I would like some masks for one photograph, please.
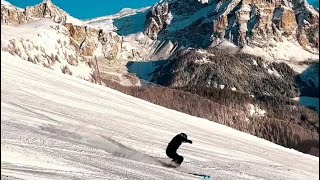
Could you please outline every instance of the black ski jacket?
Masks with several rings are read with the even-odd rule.
[[[192,143],[192,141],[182,136],[179,135],[181,134],[177,135],[170,141],[170,142],[167,147],[166,152],[168,156],[168,154],[170,155],[175,154],[177,150],[182,143]]]

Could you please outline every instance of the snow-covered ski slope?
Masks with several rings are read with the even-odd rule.
[[[117,91],[48,69],[24,61],[5,52],[1,52],[1,179],[56,179],[170,179],[201,179],[201,177],[194,176],[181,171],[210,175],[213,180],[242,179],[289,179],[314,180],[319,179],[319,158],[300,153],[204,119],[198,118],[172,110],[123,94]],[[194,144],[183,144],[177,152],[185,157],[185,161],[179,169],[174,169],[162,167],[155,157],[168,162],[165,153],[166,146],[173,136],[181,132],[185,132]]]

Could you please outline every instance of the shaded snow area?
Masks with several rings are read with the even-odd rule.
[[[118,31],[119,35],[124,36],[141,32],[144,32],[145,25],[146,19],[147,11],[142,12],[138,13],[128,16],[122,17],[118,19],[114,19],[114,27],[115,25],[117,29],[117,33]]]
[[[85,62],[81,62],[79,55],[75,47],[71,45],[70,39],[68,35],[68,30],[63,26],[56,23],[49,19],[43,19],[35,21],[25,24],[14,26],[1,25],[1,49],[4,50],[9,51],[21,57],[22,59],[34,62],[43,65],[60,72],[63,67],[67,66],[70,70],[74,76],[86,79],[90,79],[91,77],[92,70]],[[73,62],[69,63],[68,64],[68,60]]]
[[[303,96],[299,97],[297,97],[292,99],[298,101],[301,105],[312,108],[313,109],[317,111],[318,113],[319,111],[319,98],[314,97]]]
[[[147,11],[150,7],[143,7],[145,8],[137,9],[133,9],[127,8],[123,9],[118,13],[113,15],[105,16],[88,20],[84,21],[86,23],[90,26],[101,29],[104,29],[104,31],[116,31],[122,36],[136,33],[143,32],[146,19],[146,15]]]
[[[306,70],[301,73],[301,77],[305,82],[306,83],[310,86],[312,87],[316,87],[319,88],[319,64],[316,64],[309,66]]]
[[[155,179],[200,179],[202,178],[185,172],[201,173],[211,175],[211,179],[217,180],[236,179],[263,179],[278,180],[289,179],[314,180],[319,179],[319,158],[279,146],[267,141],[213,122],[168,109],[124,94],[117,91],[47,69],[22,60],[5,52],[1,52],[1,178],[16,179],[144,179],[150,180]],[[165,162],[171,161],[165,156],[165,148],[173,136],[182,131],[186,133],[194,144],[183,144],[177,152],[184,156],[185,160],[179,168],[173,169],[161,166],[158,159]]]

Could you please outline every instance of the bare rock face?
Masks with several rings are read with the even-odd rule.
[[[118,60],[120,56],[121,52],[121,47],[122,41],[121,37],[117,34],[113,32],[104,32],[100,31],[99,34],[98,39],[102,46],[102,50],[101,48],[104,57],[110,60]]]
[[[148,25],[145,31],[145,35],[146,33],[150,38],[155,39],[157,39],[157,36],[160,31],[165,28],[169,25],[172,17],[168,10],[168,3],[163,3],[159,5],[154,7],[153,8],[147,15],[148,17],[148,21],[147,23]]]
[[[78,26],[74,26],[73,24],[69,23],[68,23],[65,25],[69,31],[71,38],[73,38],[73,39],[76,43],[80,45],[81,43],[85,41],[86,37],[86,27]]]
[[[67,23],[66,26],[69,31],[71,37],[74,42],[73,44],[79,51],[82,55],[87,56],[92,56],[93,54],[93,53],[97,47],[97,43],[92,42],[91,38],[92,39],[96,38],[98,34],[98,31],[94,29],[92,29],[88,30],[87,26],[80,26],[74,25],[70,23]]]
[[[228,40],[240,47],[247,45],[254,45],[262,47],[268,44],[267,42],[271,40],[277,41],[290,40],[298,41],[304,49],[318,53],[319,43],[319,12],[309,6],[306,1],[284,1],[270,0],[272,1],[259,0],[205,1],[187,0],[185,1],[166,1],[155,6],[150,11],[147,20],[145,34],[154,39],[175,41],[184,46],[205,48],[209,46],[214,38],[223,38]]]
[[[116,33],[110,32],[103,32],[103,30],[94,29],[87,26],[80,26],[74,25],[70,23],[68,23],[64,26],[66,26],[74,43],[73,44],[79,51],[83,56],[89,56],[100,55],[107,59],[112,60],[114,60],[118,58],[121,52],[121,38]],[[94,53],[97,52],[96,54]]]
[[[281,7],[276,8],[274,14],[279,13],[281,14],[280,18],[278,22],[274,22],[274,23],[278,29],[282,32],[284,33],[282,34],[286,36],[288,35],[292,35],[293,32],[295,32],[298,25],[295,18],[295,14],[293,10],[286,8],[279,6]]]
[[[21,24],[25,23],[29,21],[29,17],[27,17],[23,11],[11,5],[5,5],[1,4],[1,24],[8,24],[6,25],[15,24]]]
[[[7,25],[11,24],[13,25],[22,24],[35,20],[35,19],[44,18],[52,19],[53,21],[58,23],[65,24],[67,19],[68,14],[62,10],[60,9],[51,2],[51,0],[46,0],[41,3],[35,6],[29,7],[25,9],[19,9],[9,4],[2,4],[1,7],[1,24],[7,24]]]
[[[296,20],[298,24],[298,36],[297,36],[299,41],[304,47],[308,46],[313,47],[318,49],[319,47],[319,12],[309,6],[308,5],[306,1],[302,1],[300,2],[295,2],[293,8],[295,12],[296,18]]]

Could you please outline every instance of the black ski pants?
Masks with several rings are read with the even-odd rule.
[[[166,153],[168,157],[172,158],[174,160],[171,160],[177,163],[180,164],[183,162],[184,158],[176,153],[177,152],[173,152],[167,151]]]

